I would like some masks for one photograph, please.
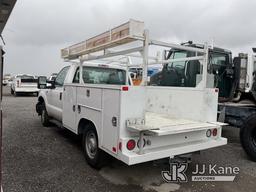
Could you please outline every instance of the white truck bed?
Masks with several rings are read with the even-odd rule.
[[[227,140],[221,136],[221,124],[214,122],[217,118],[217,107],[218,93],[213,89],[206,89],[198,90],[187,88],[152,87],[128,86],[124,87],[117,85],[109,85],[105,86],[97,85],[80,85],[66,84],[64,88],[63,97],[63,109],[65,112],[63,115],[63,125],[78,134],[77,129],[71,129],[78,127],[79,123],[76,119],[90,119],[94,124],[97,129],[99,137],[99,145],[101,149],[129,165],[140,163],[161,158],[172,157],[183,154],[220,146],[226,144]],[[126,147],[129,140],[133,140],[136,144],[134,148],[130,150]],[[206,136],[207,129],[212,130],[217,129],[217,135]],[[75,102],[79,109],[78,113],[73,112],[73,106]],[[145,145],[138,145],[142,141]],[[190,98],[196,98],[193,102]]]
[[[145,124],[132,124],[128,125],[127,128],[133,131],[145,131],[152,134],[160,136],[164,135],[181,133],[186,132],[192,131],[209,129],[216,128],[216,124],[212,123],[208,123],[196,121],[185,119],[172,118],[167,115],[163,114],[148,112],[146,112],[145,117]]]

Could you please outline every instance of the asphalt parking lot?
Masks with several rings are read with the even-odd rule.
[[[234,182],[202,182],[170,183],[165,183],[161,176],[161,171],[169,169],[168,161],[163,160],[145,163],[129,167],[115,160],[108,166],[100,170],[95,170],[88,166],[84,158],[80,144],[80,138],[68,131],[53,126],[45,128],[41,124],[38,116],[35,111],[35,106],[37,98],[33,96],[21,96],[15,97],[11,95],[8,87],[4,87],[3,108],[3,187],[4,191],[12,192],[49,191],[71,192],[90,191],[120,191],[124,192],[139,191],[157,191],[161,192],[178,191],[190,192],[191,191],[231,191],[233,192],[244,191],[248,192],[255,191],[256,185],[256,163],[249,160],[240,145],[239,138],[239,130],[231,127],[223,129],[223,135],[229,139],[228,145],[221,147],[204,151],[199,154],[194,155],[188,170],[189,173],[196,164],[216,164],[219,166],[226,166],[239,167],[240,172],[236,177]]]

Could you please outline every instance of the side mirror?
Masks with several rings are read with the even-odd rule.
[[[44,76],[40,76],[38,77],[38,81],[37,88],[40,89],[46,89],[47,87],[47,78]]]

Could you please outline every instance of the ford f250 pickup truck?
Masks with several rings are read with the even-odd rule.
[[[39,77],[38,86],[40,90],[36,110],[41,117],[41,121],[44,126],[48,126],[51,120],[75,133],[83,136],[82,144],[86,160],[92,167],[99,168],[104,164],[107,157],[112,156],[129,165],[165,158],[173,158],[177,156],[224,145],[228,142],[226,138],[221,137],[222,123],[217,123],[218,89],[207,87],[211,79],[207,77],[207,68],[208,48],[207,44],[201,49],[167,43],[149,39],[148,32],[143,28],[144,23],[131,20],[126,23],[100,35],[62,50],[62,57],[67,61],[79,60],[79,62],[63,68],[57,76],[54,82],[48,87],[46,77]],[[177,59],[165,60],[148,56],[149,45],[169,47],[201,53],[201,56],[179,58],[178,61],[199,60],[202,70],[198,77],[198,83],[195,88],[187,87],[173,87],[147,86],[147,67],[151,62],[160,64],[177,61]],[[143,75],[141,84],[137,86],[132,85],[132,81],[129,75],[129,66],[122,63],[118,59],[114,59],[119,65],[109,64],[109,59],[118,56],[122,57],[126,55],[142,58]],[[118,51],[119,46],[133,41],[143,42],[143,46],[126,48]],[[98,62],[93,64],[87,62],[90,60]],[[114,51],[109,49],[115,47]]]

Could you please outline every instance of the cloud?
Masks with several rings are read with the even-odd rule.
[[[6,49],[6,64],[5,71],[13,74],[21,72],[37,74],[40,73],[49,75],[52,72],[58,71],[62,66],[62,61],[59,53],[60,49],[73,43],[79,42],[119,24],[126,22],[130,18],[132,18],[144,21],[150,32],[151,37],[157,39],[173,41],[178,43],[190,40],[200,43],[213,40],[215,44],[232,50],[249,50],[256,42],[255,38],[256,30],[255,22],[254,18],[255,14],[256,1],[244,0],[245,1],[235,0],[229,1],[213,0],[171,0],[96,0],[92,1],[86,0],[64,0],[60,1],[54,0],[23,0],[17,2],[3,35],[7,44]]]

